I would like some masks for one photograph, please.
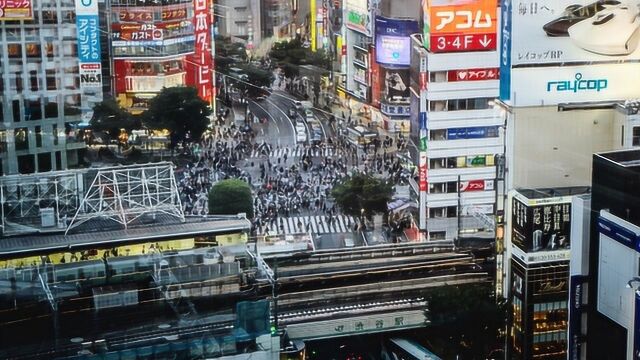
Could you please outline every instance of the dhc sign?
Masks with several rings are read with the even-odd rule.
[[[580,73],[575,73],[575,80],[557,81],[551,81],[547,83],[547,92],[550,92],[554,90],[558,92],[565,92],[567,91],[576,93],[583,91],[590,91],[594,90],[598,92],[602,90],[607,89],[608,85],[608,79],[583,79],[583,75]]]

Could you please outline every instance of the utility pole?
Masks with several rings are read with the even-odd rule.
[[[457,180],[457,236],[458,242],[459,244],[461,234],[462,216],[462,211],[461,192],[461,187],[460,189],[461,181],[461,177],[462,176],[458,175]]]

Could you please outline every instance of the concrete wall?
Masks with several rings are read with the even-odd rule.
[[[507,170],[508,188],[526,187],[531,188],[544,187],[587,186],[591,185],[591,165],[593,153],[620,148],[620,135],[613,135],[621,130],[615,124],[615,109],[575,110],[558,111],[556,106],[544,107],[518,108],[507,114]],[[616,136],[618,140],[616,148]]]
[[[382,0],[380,4],[380,14],[387,17],[398,18],[410,18],[414,19],[419,20],[422,13],[421,6],[421,2],[414,0]]]

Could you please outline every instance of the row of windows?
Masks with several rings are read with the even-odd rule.
[[[115,47],[113,48],[114,56],[144,56],[155,57],[189,53],[194,51],[194,41],[187,41],[179,43],[163,46],[162,45],[156,46],[157,45],[141,46],[131,46]]]
[[[479,110],[488,109],[492,108],[492,101],[496,101],[494,97],[490,98],[481,98],[459,99],[439,100],[429,101],[429,107],[430,111],[438,112],[443,111]]]
[[[497,138],[499,135],[499,131],[497,125],[493,127],[469,128],[469,132],[465,133],[465,129],[462,128],[458,129],[438,129],[429,131],[429,136],[430,140],[436,141],[447,140],[470,139],[479,138]]]
[[[43,90],[51,91],[64,89],[69,90],[76,90],[80,88],[79,74],[72,72],[66,73],[62,79],[56,76],[56,70],[46,70],[45,77],[44,79],[40,78],[38,72],[34,70],[28,73],[26,79],[24,77],[22,72],[17,72],[13,74],[9,75],[8,86],[5,90],[4,81],[0,76],[0,92],[8,91],[20,94],[27,90],[31,92],[37,92]]]
[[[464,156],[441,158],[434,158],[429,160],[430,169],[455,168],[483,167],[488,166],[495,166],[495,155],[472,155],[470,156]]]
[[[66,95],[62,106],[56,101],[55,97],[47,98],[25,99],[21,104],[20,100],[13,100],[10,107],[13,117],[13,122],[17,123],[23,120],[30,121],[48,119],[54,119],[58,117],[80,115],[80,95]],[[3,110],[3,105],[0,101],[0,115]]]

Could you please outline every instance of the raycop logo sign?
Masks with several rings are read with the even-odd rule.
[[[578,92],[594,90],[598,92],[602,90],[607,89],[608,85],[608,79],[583,79],[583,75],[580,73],[575,73],[575,80],[557,81],[551,81],[547,83],[547,92],[554,90],[558,92],[564,92],[568,91],[576,93]]]

